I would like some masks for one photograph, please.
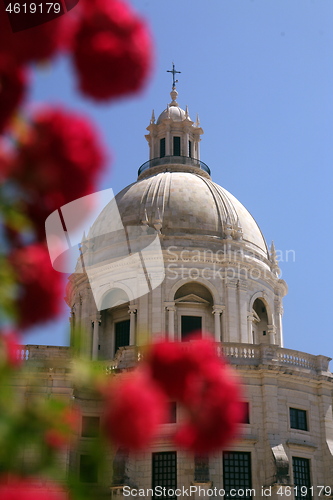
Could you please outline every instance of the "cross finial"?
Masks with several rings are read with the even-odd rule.
[[[178,80],[175,80],[175,76],[178,72],[180,74],[181,72],[180,71],[176,71],[175,68],[175,66],[173,62],[172,65],[172,70],[168,70],[166,71],[172,73],[173,77],[173,83],[172,87],[175,88],[176,82],[177,84]]]

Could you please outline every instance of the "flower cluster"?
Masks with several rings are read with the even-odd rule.
[[[152,67],[152,45],[150,33],[144,21],[123,0],[81,0],[71,12],[28,29],[13,32],[5,7],[6,2],[0,2],[0,133],[8,124],[10,118],[22,100],[28,81],[25,75],[25,67],[31,63],[50,60],[63,51],[71,57],[80,89],[85,96],[101,101],[113,99],[140,90],[146,81]],[[23,23],[27,15],[23,12],[15,13],[12,20]]]
[[[36,479],[13,476],[0,478],[0,496],[1,500],[22,500],[23,498],[26,500],[68,500],[68,495],[64,490],[57,485],[49,481],[47,485],[43,484],[40,480]]]
[[[161,342],[153,344],[144,362],[137,371],[122,377],[116,377],[104,391],[106,406],[104,424],[106,435],[116,444],[132,449],[144,449],[151,443],[158,430],[158,425],[162,423],[168,400],[177,401],[187,418],[177,427],[173,437],[175,443],[191,452],[198,453],[211,453],[220,449],[236,435],[243,418],[244,405],[241,400],[240,384],[229,366],[217,356],[213,341],[206,339],[194,339],[190,342],[183,343]]]
[[[134,15],[128,5],[118,0],[107,2],[103,0],[85,0],[81,20],[74,40],[73,59],[79,80],[79,86],[83,93],[97,100],[104,100],[113,98],[139,90],[149,74],[151,63],[151,43],[150,36],[146,27],[138,17]]]

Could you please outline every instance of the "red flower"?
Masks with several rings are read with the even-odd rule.
[[[96,182],[105,160],[104,153],[97,132],[89,121],[80,115],[54,108],[49,108],[39,112],[34,116],[30,130],[18,147],[16,162],[13,168],[12,176],[25,191],[27,196],[26,212],[35,226],[39,237],[45,239],[45,220],[54,210],[69,202],[86,195],[94,191]]]
[[[53,56],[58,51],[67,46],[69,38],[69,33],[72,29],[72,22],[71,18],[68,14],[31,28],[20,31],[13,32],[5,7],[5,2],[1,1],[0,4],[0,53],[12,56],[17,64],[24,64],[32,62],[45,60]],[[27,19],[29,15],[25,14],[21,4],[21,13],[14,13],[16,22],[20,16],[23,23]],[[34,15],[35,19],[38,17],[37,11]]]
[[[196,400],[190,404],[185,406],[188,414],[188,418],[183,425],[181,425],[175,436],[175,442],[179,445],[195,453],[211,453],[222,448],[236,436],[243,418],[244,406],[241,401],[239,384],[232,373],[230,368],[225,365],[219,366],[216,365],[206,372],[200,383],[196,384]]]
[[[240,386],[231,370],[217,355],[213,341],[205,339],[182,343],[161,342],[153,345],[146,362],[150,370],[151,376],[161,387],[171,399],[175,399],[182,404],[187,414],[187,419],[176,433],[175,438],[176,443],[193,452],[200,453],[210,453],[220,449],[234,437],[242,420],[244,407],[240,397]]]
[[[170,399],[175,399],[183,403],[190,402],[195,395],[196,385],[200,383],[204,375],[203,371],[212,364],[219,367],[221,366],[221,360],[217,357],[213,342],[208,339],[195,339],[195,336],[192,341],[183,343],[165,341],[153,344],[148,355],[147,361],[153,378],[163,389]]]
[[[27,79],[26,72],[19,66],[15,65],[13,59],[0,53],[0,132],[1,134],[7,125],[9,120],[23,99],[26,87]]]
[[[19,356],[19,351],[21,347],[18,334],[14,331],[7,332],[0,332],[0,365],[4,364],[13,367],[17,367],[22,363],[22,359],[20,355]]]
[[[66,492],[56,484],[49,482],[44,486],[38,479],[28,478],[24,478],[13,476],[8,477],[10,478],[0,478],[0,496],[1,500],[68,500],[68,496]]]
[[[118,376],[111,381],[108,390],[103,389],[106,399],[106,407],[103,425],[106,436],[114,446],[124,447],[133,450],[141,450],[149,446],[156,433],[159,424],[163,422],[166,409],[166,402],[164,396],[147,374],[141,371],[137,371],[127,374]]]
[[[16,278],[21,288],[19,296],[17,300],[18,318],[18,325],[22,328],[27,328],[44,321],[51,320],[60,312],[63,294],[62,275],[52,268],[47,248],[42,244],[36,244],[21,248],[13,251],[10,257],[10,261],[16,274]]]
[[[73,52],[74,64],[78,75],[80,88],[83,93],[97,100],[104,100],[135,92],[141,88],[149,73],[152,63],[152,42],[147,28],[143,21],[133,12],[127,4],[117,0],[89,0],[82,3],[83,11],[78,30],[74,42]]]
[[[56,207],[87,194],[94,183],[104,161],[104,154],[96,131],[86,118],[74,113],[55,108],[49,108],[38,112],[33,118],[30,132],[18,148],[18,154],[17,163],[14,169],[14,174],[21,186],[37,196],[42,196],[51,211]]]

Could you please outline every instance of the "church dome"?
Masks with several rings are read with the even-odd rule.
[[[177,171],[164,171],[138,181],[122,190],[116,197],[116,203],[124,226],[136,226],[145,223],[152,227],[159,221],[161,225],[161,233],[166,237],[188,236],[195,238],[212,237],[218,239],[232,240],[242,242],[248,250],[258,253],[261,257],[269,258],[267,247],[263,236],[255,220],[243,205],[231,194],[223,188],[209,179],[199,174]],[[108,227],[108,221],[113,220],[114,203],[110,203],[103,211],[92,228],[93,232],[101,233],[101,227]]]
[[[187,117],[187,119],[191,119],[186,115],[186,113],[183,109],[178,106],[168,106],[160,115],[157,120],[157,124],[160,124],[163,120],[168,119],[170,119],[175,122],[179,122],[184,121]]]

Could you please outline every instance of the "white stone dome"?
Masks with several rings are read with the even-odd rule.
[[[116,197],[116,201],[122,221],[125,226],[133,226],[142,225],[143,221],[153,227],[156,220],[160,220],[162,225],[161,232],[166,237],[189,235],[195,239],[207,237],[211,237],[222,240],[226,238],[241,242],[250,250],[265,258],[269,258],[266,243],[258,225],[246,208],[230,193],[209,179],[194,173],[173,171],[173,172],[164,171],[138,181],[122,190]],[[105,207],[92,228],[92,232],[103,233],[102,227],[108,227],[113,219],[114,202]]]
[[[157,124],[160,124],[163,120],[168,119],[170,119],[175,122],[180,122],[185,120],[186,119],[186,113],[183,109],[178,106],[170,106],[164,110],[159,116],[157,120]],[[187,118],[190,119],[188,116]]]

